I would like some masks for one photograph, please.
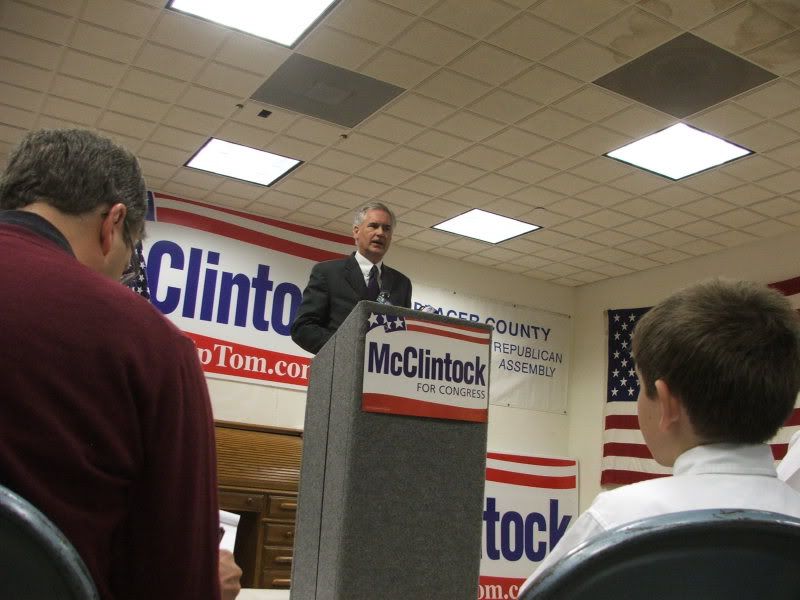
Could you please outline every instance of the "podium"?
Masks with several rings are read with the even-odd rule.
[[[366,301],[359,303],[313,360],[308,393],[290,599],[295,600],[424,600],[428,599],[473,600],[477,597],[481,541],[489,388],[490,326]]]

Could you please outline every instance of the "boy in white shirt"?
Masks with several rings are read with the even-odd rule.
[[[771,450],[765,442],[773,437],[792,411],[800,386],[800,318],[783,295],[754,283],[716,280],[692,286],[669,297],[642,316],[633,333],[632,346],[641,390],[637,402],[639,425],[648,447],[657,463],[673,467],[673,476],[637,483],[599,494],[519,591],[527,590],[547,568],[583,542],[614,527],[646,517],[689,510],[712,508],[744,508],[765,510],[800,517],[800,495],[777,477]]]

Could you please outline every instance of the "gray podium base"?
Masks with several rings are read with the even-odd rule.
[[[487,424],[361,412],[364,344],[367,317],[371,310],[418,317],[422,313],[362,301],[316,357],[312,365],[306,412],[301,478],[290,597],[294,600],[423,600],[427,599],[476,600],[480,558]],[[455,322],[443,316],[423,315],[431,321]]]

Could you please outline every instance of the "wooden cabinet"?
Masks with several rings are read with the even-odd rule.
[[[289,588],[290,582],[302,445],[301,432],[293,430],[217,421],[216,428],[220,508],[240,514],[235,550],[236,561],[243,570],[242,587],[263,588]]]

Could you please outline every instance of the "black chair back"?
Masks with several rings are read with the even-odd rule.
[[[99,598],[91,577],[84,563],[72,545],[49,519],[25,499],[0,485],[0,600],[95,600]]]
[[[540,575],[519,600],[769,600],[800,599],[800,519],[769,512],[752,510],[710,509],[667,514],[626,524],[588,541],[570,552]]]

